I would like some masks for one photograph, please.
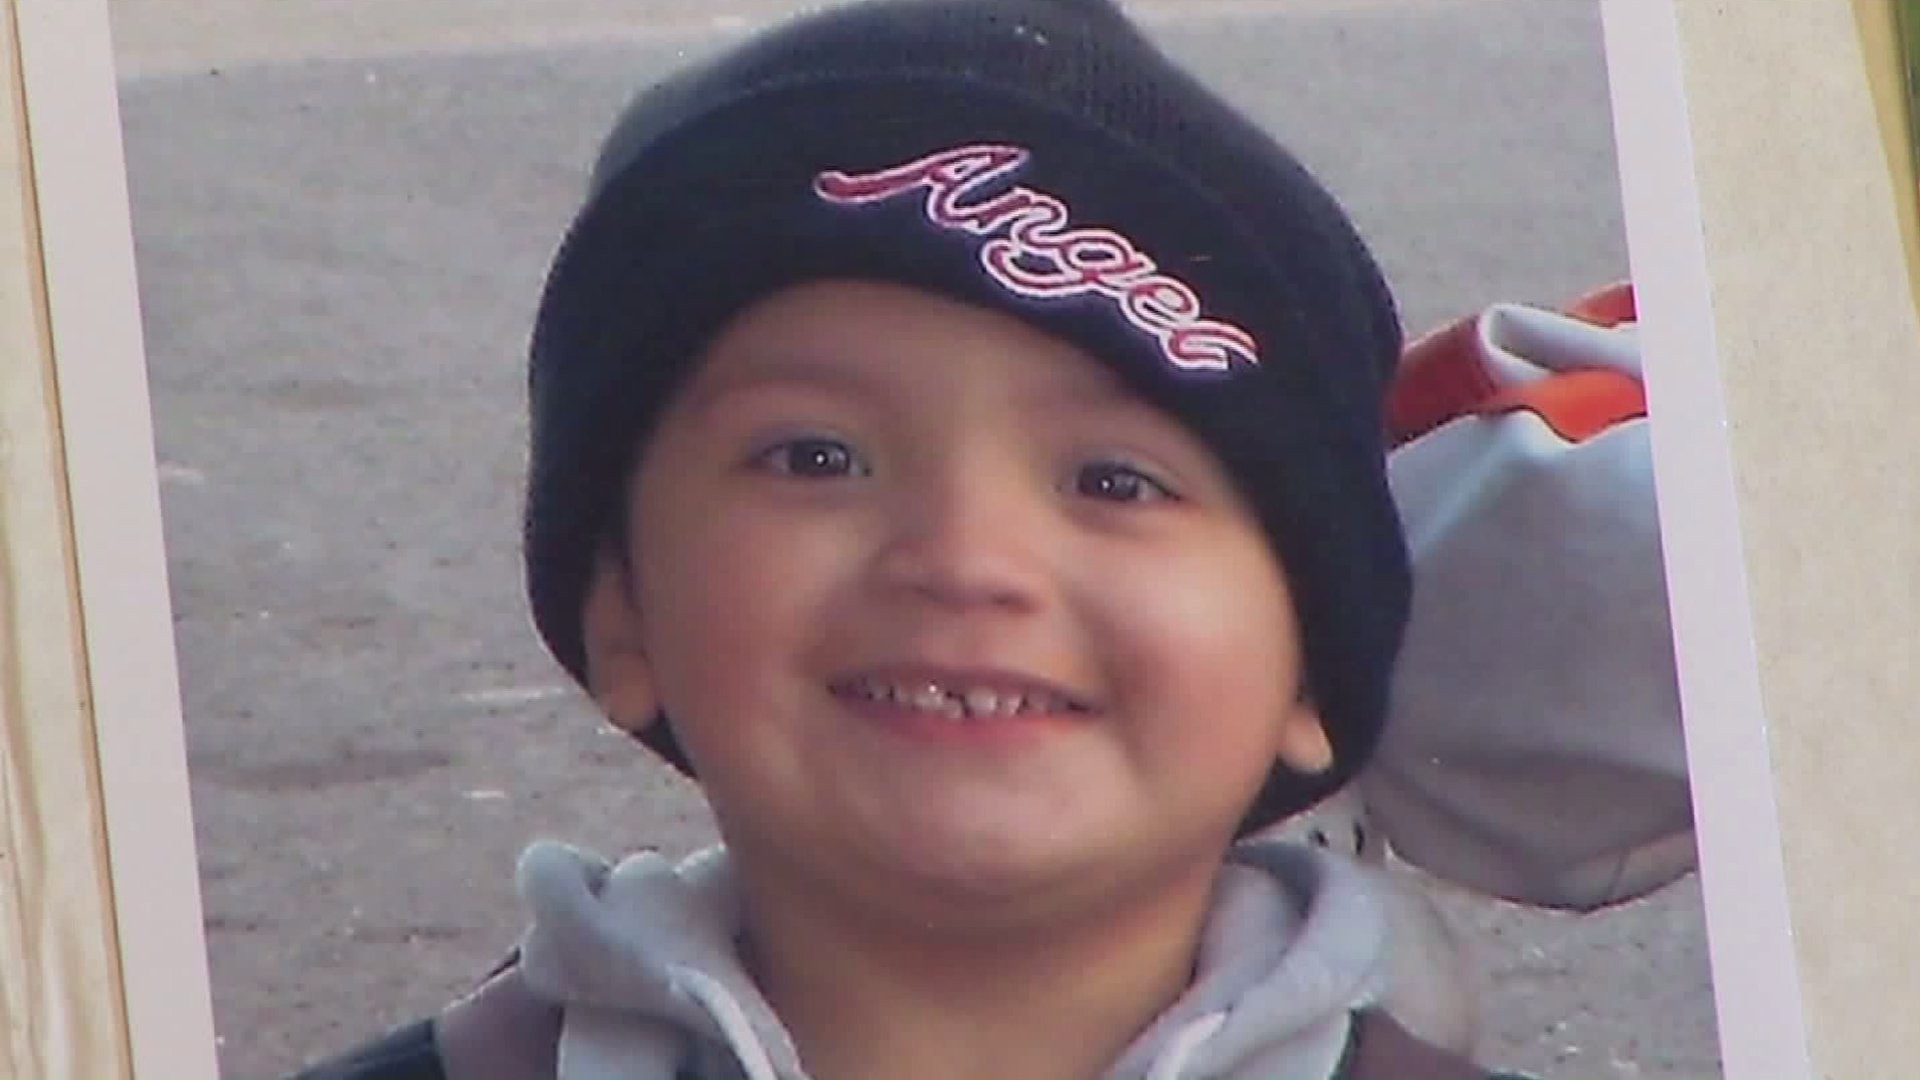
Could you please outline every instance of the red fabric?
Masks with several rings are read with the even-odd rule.
[[[1643,383],[1627,374],[1603,369],[1562,372],[1522,386],[1501,387],[1483,365],[1476,346],[1477,315],[1457,320],[1412,342],[1404,351],[1399,372],[1389,391],[1387,409],[1390,447],[1402,446],[1453,420],[1470,415],[1492,416],[1524,411],[1535,413],[1564,440],[1582,442],[1620,423],[1647,415]],[[1617,282],[1592,291],[1571,305],[1566,313],[1597,325],[1613,326],[1636,319],[1636,310],[1631,282]]]
[[[1597,289],[1576,301],[1568,310],[1568,314],[1604,326],[1613,326],[1638,319],[1633,287],[1630,282],[1616,282]]]

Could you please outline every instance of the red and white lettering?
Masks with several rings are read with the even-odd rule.
[[[1201,301],[1189,285],[1165,273],[1127,237],[1108,229],[1072,226],[1070,207],[1054,196],[1018,184],[990,195],[984,190],[1018,172],[1030,158],[1028,150],[1010,145],[982,144],[949,149],[894,167],[862,175],[829,170],[816,176],[815,193],[834,204],[856,205],[882,201],[924,188],[926,218],[937,226],[988,239],[979,250],[980,263],[997,283],[1016,295],[1046,299],[1097,293],[1112,300],[1129,323],[1156,338],[1167,361],[1184,370],[1222,371],[1236,363],[1258,365],[1259,355],[1255,338],[1241,327],[1203,317]]]

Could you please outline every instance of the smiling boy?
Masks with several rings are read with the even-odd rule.
[[[677,866],[647,854],[614,865],[552,843],[528,851],[518,881],[533,920],[512,964],[447,1013],[307,1075],[386,1080],[768,1080],[1184,1078],[1443,1080],[1480,1071],[1411,1037],[1382,1012],[1393,942],[1373,878],[1327,852],[1248,837],[1339,790],[1376,744],[1409,601],[1408,558],[1385,478],[1382,401],[1402,341],[1389,290],[1334,199],[1270,138],[1169,63],[1106,0],[887,0],[800,19],[640,96],[608,140],[587,202],[555,262],[534,340],[527,564],[534,618],[548,646],[616,723],[700,781],[725,844]]]
[[[658,428],[633,488],[630,555],[610,558],[588,594],[586,643],[590,681],[612,717],[640,733],[663,707],[714,808],[738,872],[754,977],[819,1076],[1094,1076],[1186,986],[1227,843],[1275,759],[1319,772],[1331,753],[1302,690],[1288,591],[1259,528],[1208,451],[1076,349],[1010,317],[895,286],[825,283],[786,290],[754,306],[722,335]],[[887,1017],[874,1031],[843,1018]]]

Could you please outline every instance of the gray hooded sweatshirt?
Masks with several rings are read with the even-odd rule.
[[[449,1080],[687,1080],[808,1080],[790,1036],[744,968],[735,943],[742,923],[738,890],[724,849],[712,848],[677,865],[654,853],[635,855],[615,865],[562,844],[537,844],[521,860],[517,883],[533,921],[520,946],[519,962],[439,1018],[436,1032]],[[1350,1048],[1355,1011],[1379,1004],[1389,976],[1389,911],[1371,871],[1311,846],[1257,839],[1235,847],[1224,867],[1190,989],[1140,1035],[1106,1073],[1108,1080],[1198,1080],[1228,1077],[1280,1077],[1319,1080],[1336,1076]]]

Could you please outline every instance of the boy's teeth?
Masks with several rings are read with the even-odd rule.
[[[950,691],[937,684],[927,683],[907,685],[877,683],[862,681],[854,689],[858,695],[870,701],[894,703],[954,719],[1003,718],[1040,712],[1059,712],[1067,709],[1066,703],[1050,695],[999,692],[985,688],[973,688],[962,691]]]

